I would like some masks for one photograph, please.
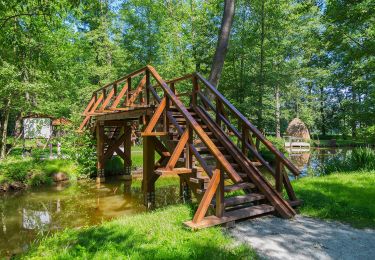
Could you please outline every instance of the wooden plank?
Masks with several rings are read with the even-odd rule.
[[[142,131],[141,136],[145,137],[143,136],[166,136],[170,133],[166,132],[155,132],[147,133],[143,132]]]
[[[195,223],[191,221],[184,222],[185,225],[194,230],[210,227],[217,225],[221,225],[230,222],[236,221],[241,219],[253,217],[261,215],[268,213],[272,213],[275,209],[271,206],[266,204],[262,204],[260,205],[254,206],[225,213],[223,217],[219,218],[215,216],[210,216],[206,217],[199,222]]]
[[[193,172],[193,169],[183,168],[175,168],[171,170],[169,169],[164,168],[160,168],[156,170],[155,169],[155,173],[159,175],[166,174],[189,174]]]

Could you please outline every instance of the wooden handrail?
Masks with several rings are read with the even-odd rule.
[[[218,99],[232,111],[235,115],[237,117],[243,122],[256,137],[285,165],[292,173],[297,175],[299,174],[299,170],[284,156],[284,154],[277,150],[271,142],[267,140],[261,132],[252,124],[248,121],[246,117],[241,114],[218,90],[209,82],[197,72],[195,74],[200,81],[215,95]]]
[[[125,81],[129,78],[132,78],[139,75],[140,74],[144,73],[146,71],[147,67],[144,67],[131,73],[117,80],[107,84],[104,86],[94,91],[93,92],[93,93],[97,93],[111,86],[120,84],[121,83]]]

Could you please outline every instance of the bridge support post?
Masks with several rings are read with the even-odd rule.
[[[99,121],[97,125],[96,133],[97,145],[97,174],[96,183],[100,183],[105,181],[104,170],[105,165],[104,150],[104,142],[105,136],[104,129],[104,123],[103,121]]]
[[[154,137],[150,136],[144,136],[143,139],[143,183],[142,183],[144,195],[144,203],[147,208],[150,209],[154,208],[155,204],[155,182],[157,178],[154,171],[155,161],[155,148]]]
[[[125,138],[124,145],[124,171],[125,179],[131,179],[131,170],[132,166],[131,153],[131,147],[132,145],[131,140],[132,128],[130,124],[130,122],[128,122],[124,127],[124,132],[126,136]]]

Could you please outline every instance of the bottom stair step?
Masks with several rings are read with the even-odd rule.
[[[184,222],[185,225],[195,230],[198,229],[219,225],[238,220],[251,217],[254,217],[268,213],[270,213],[274,211],[274,207],[267,204],[260,204],[262,205],[253,206],[232,211],[228,212],[225,213],[223,217],[219,218],[215,216],[210,216],[206,217],[201,221],[198,223],[193,223],[193,221],[190,221]]]

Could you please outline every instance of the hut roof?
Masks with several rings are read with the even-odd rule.
[[[306,126],[303,121],[298,118],[294,118],[289,124],[287,129],[286,132],[288,136],[296,137],[305,139],[306,140],[310,140],[310,136],[308,128]]]
[[[63,118],[58,118],[53,120],[52,123],[53,126],[66,125],[72,124],[71,123],[71,121],[67,119],[62,117]]]

